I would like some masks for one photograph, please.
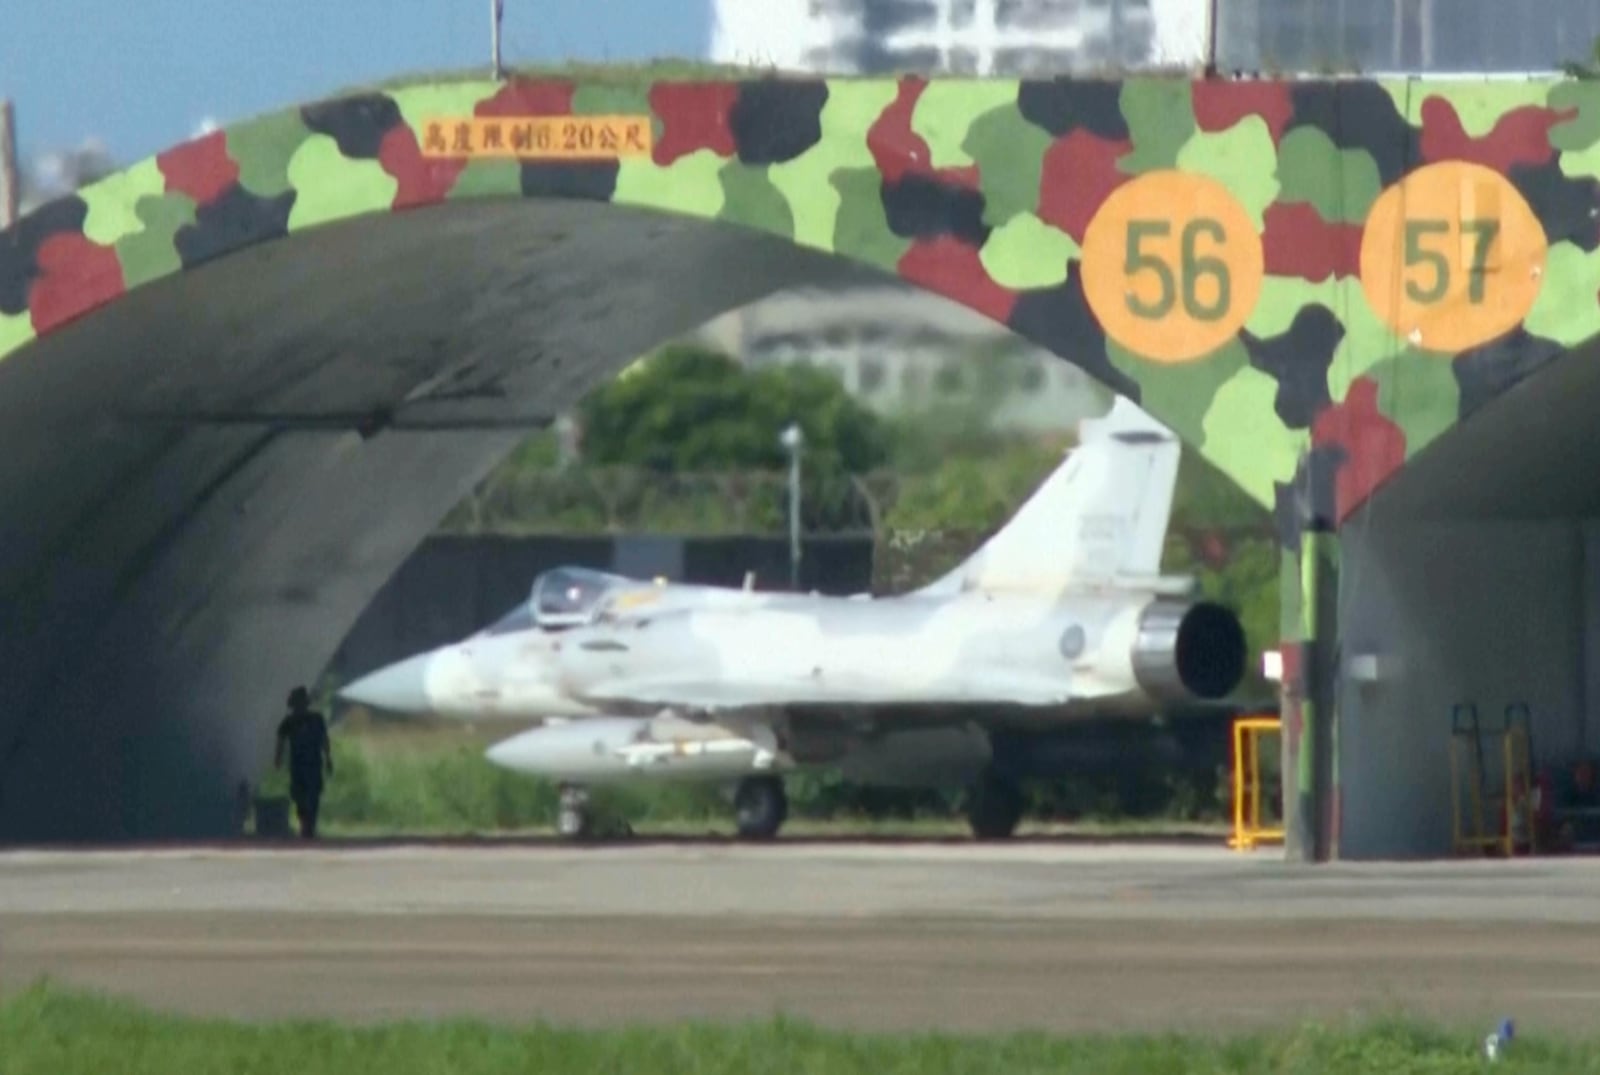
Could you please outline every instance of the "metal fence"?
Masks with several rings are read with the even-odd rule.
[[[642,532],[705,535],[786,534],[788,525],[787,477],[783,470],[661,474],[637,467],[573,466],[559,469],[506,469],[495,473],[457,507],[443,523],[442,532],[461,534],[617,534]],[[808,533],[872,536],[883,511],[894,502],[902,482],[892,472],[862,476],[805,473],[802,479],[802,528]]]
[[[1216,55],[1218,68],[1225,71],[1319,73],[1513,74],[1550,72],[1593,61],[1596,38],[1600,38],[1600,0],[1216,0]]]

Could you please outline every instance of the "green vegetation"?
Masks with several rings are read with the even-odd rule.
[[[7,1075],[144,1075],[196,1072],[294,1071],[299,1075],[404,1075],[411,1072],[540,1072],[648,1071],[659,1075],[805,1071],[819,1075],[1037,1072],[1156,1075],[1193,1072],[1274,1075],[1448,1075],[1486,1071],[1479,1029],[1447,1029],[1398,1018],[1328,1025],[1310,1024],[1271,1033],[1230,1036],[1132,1035],[1067,1036],[1032,1032],[978,1036],[937,1033],[894,1035],[828,1031],[788,1018],[727,1024],[699,1023],[595,1031],[547,1026],[497,1027],[475,1021],[411,1022],[356,1028],[319,1020],[254,1024],[153,1014],[132,1004],[39,984],[0,1002],[0,1036]],[[1508,1074],[1600,1072],[1600,1050],[1581,1041],[1518,1037],[1494,1069]]]
[[[323,799],[324,828],[330,835],[487,835],[552,830],[558,794],[554,783],[491,765],[483,756],[484,747],[512,731],[370,720],[358,714],[341,723],[331,736],[336,770]],[[1183,772],[1133,766],[1026,786],[1030,830],[1106,831],[1213,832],[1227,817],[1228,789],[1223,772]],[[966,834],[962,789],[891,789],[856,786],[830,771],[793,773],[786,781],[792,819],[786,833],[895,831],[928,834]],[[600,817],[626,823],[639,833],[732,832],[728,790],[712,782],[638,782],[595,788],[593,806]],[[287,777],[275,771],[264,778],[259,791],[268,795],[287,795]]]

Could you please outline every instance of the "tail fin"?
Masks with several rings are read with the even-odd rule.
[[[978,589],[1057,593],[1072,585],[1108,582],[1119,577],[1151,577],[1159,575],[1181,450],[1177,438],[1133,403],[1119,396],[1107,416],[1080,422],[1079,446],[1053,471],[1005,525],[958,568],[918,592],[929,595]]]

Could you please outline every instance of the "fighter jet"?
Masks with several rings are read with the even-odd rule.
[[[386,669],[346,687],[344,697],[385,708],[478,716],[489,712],[562,718],[494,744],[487,754],[497,765],[553,778],[562,784],[561,831],[575,836],[587,830],[587,788],[595,783],[644,777],[737,780],[734,803],[740,834],[760,838],[774,836],[788,816],[782,774],[802,768],[833,767],[857,782],[890,786],[966,785],[969,825],[980,839],[1010,836],[1023,814],[1020,776],[1090,724],[1144,717],[1162,709],[1219,703],[1242,681],[1246,651],[1243,630],[1232,610],[1198,598],[1193,579],[1159,572],[1181,449],[1171,433],[1120,398],[1108,416],[1083,423],[1078,444],[1005,525],[960,566],[928,585],[904,595],[844,597],[646,582],[567,568],[540,577],[528,605],[480,636]]]

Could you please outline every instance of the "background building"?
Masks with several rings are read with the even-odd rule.
[[[1080,369],[972,311],[905,284],[881,287],[784,292],[715,319],[698,334],[700,341],[753,365],[805,361],[829,370],[863,403],[884,414],[956,405],[983,411],[993,423],[1021,431],[1042,432],[1075,428],[1080,419],[1102,414],[1110,407],[1112,393]]]
[[[1596,38],[1600,36],[1600,0],[1218,0],[1218,65],[1223,71],[1274,72],[1341,72],[1447,74],[1549,72],[1592,59]]]
[[[711,57],[719,62],[773,64],[786,68],[835,73],[877,73],[892,70],[936,71],[957,74],[1045,75],[1114,65],[1146,66],[1157,56],[1156,24],[1180,22],[1186,8],[1203,14],[1205,0],[714,0]],[[1188,58],[1173,46],[1171,62],[1184,63]]]

